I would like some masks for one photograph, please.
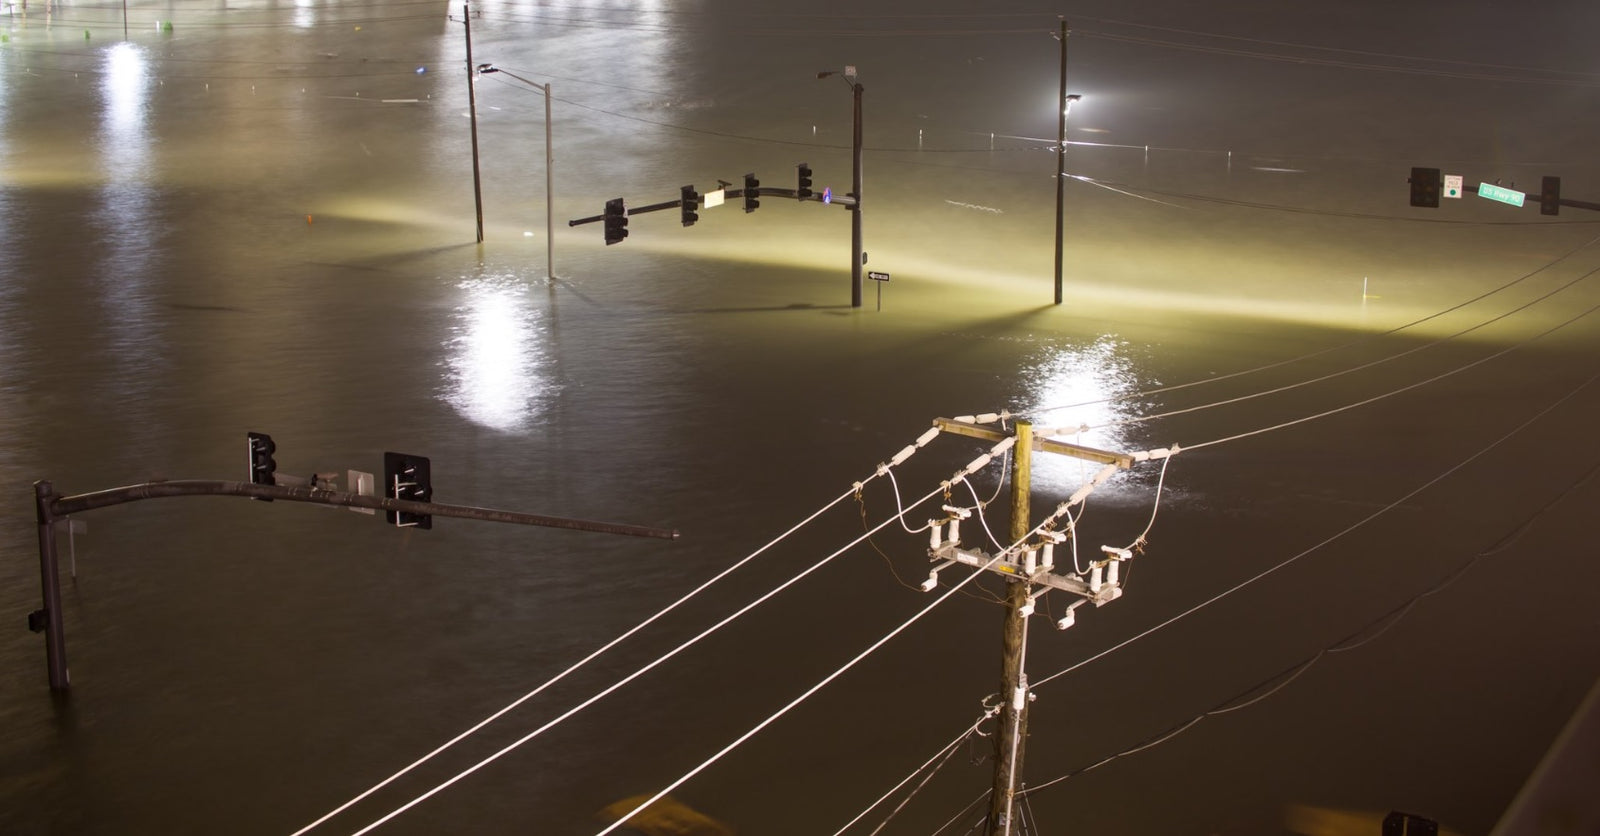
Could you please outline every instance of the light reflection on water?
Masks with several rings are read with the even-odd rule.
[[[1138,416],[1138,403],[1128,398],[1141,388],[1127,342],[1106,334],[1088,345],[1043,348],[1038,359],[1021,372],[1021,382],[1026,391],[1027,406],[1020,411],[1032,418],[1036,434],[1083,446],[1117,452],[1133,452],[1150,446],[1122,423]],[[1068,495],[1102,467],[1092,462],[1055,455],[1035,456],[1032,479],[1039,488]],[[1105,490],[1113,491],[1116,483],[1110,483]]]
[[[148,284],[151,265],[156,258],[162,232],[153,186],[156,173],[151,170],[154,144],[147,125],[150,82],[146,52],[131,43],[119,43],[104,53],[104,72],[100,85],[102,108],[98,147],[104,179],[93,221],[107,245],[105,269],[100,272],[104,286],[103,302],[113,355],[126,371],[152,367],[161,355]],[[126,394],[134,397],[138,390],[130,389]]]
[[[468,278],[457,285],[465,296],[455,312],[452,334],[444,346],[448,372],[443,400],[467,419],[486,428],[509,432],[522,430],[538,415],[541,404],[556,391],[546,367],[548,357],[538,338],[546,315],[534,306],[527,282],[514,276],[502,274]]]

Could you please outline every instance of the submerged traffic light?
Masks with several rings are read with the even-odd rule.
[[[744,175],[744,187],[743,191],[744,211],[748,213],[755,211],[760,205],[758,197],[760,183],[753,173]]]
[[[384,452],[385,496],[389,498],[431,503],[432,496],[430,462],[428,458],[391,452]],[[387,522],[400,527],[414,527],[431,530],[431,515],[394,511],[386,511]]]
[[[681,222],[684,227],[692,226],[698,219],[697,209],[701,196],[692,185],[681,186]]]
[[[1558,215],[1560,206],[1560,177],[1546,176],[1542,178],[1540,197],[1540,214],[1545,215]]]
[[[1410,181],[1410,205],[1414,207],[1437,208],[1440,204],[1441,178],[1440,170],[1435,168],[1412,167]]]
[[[277,464],[273,456],[275,452],[275,444],[269,434],[247,432],[248,458],[248,471],[251,483],[259,485],[276,485],[275,474]],[[273,501],[268,497],[252,497],[264,501]]]
[[[797,167],[798,182],[796,196],[803,200],[813,195],[812,184],[812,170],[807,163],[801,162]]]
[[[628,235],[628,221],[624,199],[617,198],[606,201],[604,215],[604,236],[606,246],[623,241]]]

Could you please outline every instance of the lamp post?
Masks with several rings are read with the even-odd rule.
[[[862,197],[862,152],[863,142],[862,119],[862,99],[863,87],[856,79],[856,67],[847,65],[843,71],[824,71],[817,73],[818,80],[838,74],[853,91],[853,147],[852,194],[854,203],[851,207],[852,217],[852,308],[862,307],[862,268],[866,258],[863,251],[861,209]]]
[[[479,74],[502,73],[540,91],[544,100],[546,183],[547,213],[547,279],[554,280],[553,259],[553,232],[554,228],[553,195],[553,150],[551,124],[551,89],[549,83],[539,84],[510,72],[487,63],[478,65]]]

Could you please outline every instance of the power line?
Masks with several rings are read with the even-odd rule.
[[[1302,551],[1202,602],[1101,652],[1037,681],[1034,687],[1039,687],[1131,644],[1249,586],[1373,521],[1465,467],[1502,444],[1542,417],[1572,398],[1600,377],[1595,375],[1505,434],[1476,451],[1463,460],[1376,511]],[[1190,446],[1188,450],[1224,442],[1233,439],[1221,439],[1216,441]],[[1593,313],[1594,307],[1577,318]]]
[[[889,517],[867,533],[857,538],[774,588],[715,624],[615,683],[514,742],[397,808],[358,831],[354,836],[361,836],[505,755],[647,672],[672,658],[824,566],[861,542],[869,535],[889,525],[897,517]],[[916,504],[926,501],[944,490],[942,485],[918,500]]]
[[[1301,362],[1374,341],[1420,325],[1462,309],[1513,287],[1565,261],[1580,252],[1600,242],[1600,236],[1596,236],[1558,256],[1554,259],[1508,282],[1441,310],[1370,336],[1363,336],[1337,345],[1289,358],[1226,374],[1183,383],[1143,390],[1134,393],[1065,405],[1039,408],[1023,414],[1034,419],[1050,412],[1125,401],[1217,383]]]
[[[719,751],[633,809],[619,816],[617,821],[600,831],[596,836],[604,836],[625,825],[634,814],[647,808],[749,739],[850,669],[954,595],[959,588],[971,582],[1001,560],[1003,552],[994,557],[901,624],[870,645],[853,658]]]
[[[1327,655],[1357,649],[1376,639],[1402,620],[1418,602],[1448,588],[1480,560],[1501,551],[1529,530],[1537,520],[1600,473],[1600,463],[1596,463],[1582,476],[1516,526],[1493,545],[1479,552],[1420,592],[1311,655],[1227,697],[1206,710],[1132,747],[1023,791],[1023,795],[1034,793],[1107,764],[1120,758],[1151,748],[1175,737],[1207,718],[1237,711],[1254,705],[1281,691]],[[1237,701],[1277,681],[1274,687],[1244,702]],[[1383,628],[1355,643],[1351,641],[1385,621]]]
[[[762,554],[850,496],[859,494],[863,486],[879,476],[892,473],[892,468],[904,462],[939,435],[937,428],[925,432],[892,459],[893,464],[880,464],[873,473],[784,532],[665,607],[537,687],[435,749],[297,831],[291,836],[301,836],[423,764],[558,682],[674,610]],[[714,627],[633,675],[638,676],[718,628]],[[724,625],[785,587],[779,587],[724,621]],[[576,709],[545,727],[549,728],[574,713]],[[787,583],[792,583],[802,577],[803,573]],[[597,700],[604,692],[590,701]]]
[[[1112,421],[1090,429],[1104,429],[1171,417],[1239,403],[1300,388],[1358,372],[1439,346],[1523,311],[1600,273],[1599,266],[1523,304],[1451,334],[1423,344],[1358,365],[1280,386],[1226,399],[1188,407]]]

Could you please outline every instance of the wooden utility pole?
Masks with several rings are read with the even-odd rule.
[[[1133,455],[1085,447],[1044,437],[1036,439],[1031,422],[1017,421],[1013,433],[984,426],[1009,417],[1003,414],[940,418],[933,423],[943,432],[996,442],[1014,434],[1012,477],[1013,484],[1009,538],[1012,543],[997,558],[961,545],[952,522],[951,537],[944,541],[936,530],[928,556],[935,565],[925,590],[931,590],[941,569],[960,563],[1002,575],[1008,584],[1002,639],[1002,677],[994,775],[986,832],[992,836],[1010,836],[1021,831],[1015,816],[1015,802],[1021,780],[1030,698],[1025,668],[1028,618],[1034,611],[1034,599],[1054,589],[1079,597],[1056,624],[1059,630],[1071,626],[1073,609],[1087,602],[1098,607],[1121,596],[1115,563],[1130,557],[1127,550],[1102,547],[1108,557],[1092,565],[1088,581],[1076,575],[1054,574],[1053,547],[1076,532],[1043,534],[1031,545],[1025,543],[1035,532],[1030,510],[1031,454],[1035,450],[1098,462],[1103,469],[1045,520],[1050,522],[1087,496],[1093,487],[1137,462],[1171,455],[1176,449]]]
[[[999,732],[996,736],[995,764],[988,833],[1009,836],[1013,831],[1014,807],[1017,779],[1021,773],[1028,712],[1027,681],[1024,668],[1027,633],[1023,607],[1030,603],[1030,584],[1020,578],[1009,582],[1002,634],[1002,675]],[[1014,543],[1025,539],[1031,530],[1030,513],[1032,426],[1027,421],[1015,424],[1016,443],[1013,448],[1011,521],[1008,540]]]

